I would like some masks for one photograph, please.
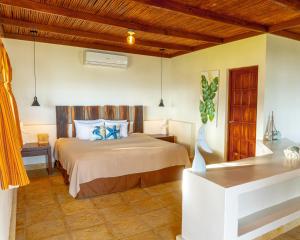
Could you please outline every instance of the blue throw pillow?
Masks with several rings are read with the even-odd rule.
[[[92,132],[92,135],[91,140],[105,140],[106,138],[106,131],[104,126],[95,126]]]
[[[108,126],[105,126],[106,130],[106,139],[118,139],[122,138],[120,136],[120,125],[112,125]]]

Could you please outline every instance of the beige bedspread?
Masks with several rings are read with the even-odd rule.
[[[70,176],[70,185],[69,192],[74,198],[80,190],[80,184],[92,181],[98,178],[102,178],[122,176],[135,173],[139,173],[158,170],[169,167],[180,165],[184,165],[188,167],[190,163],[186,149],[182,145],[167,142],[150,137],[144,134],[135,133],[126,138],[118,140],[96,141],[81,140],[74,138],[61,138],[56,141],[54,153],[56,160],[59,160],[61,164]]]

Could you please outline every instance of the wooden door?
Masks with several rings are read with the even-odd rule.
[[[229,79],[229,101],[228,144],[228,161],[243,159],[244,158],[255,156],[256,148],[256,129],[257,107],[258,78],[258,66],[252,66],[254,67],[249,67],[230,70]]]

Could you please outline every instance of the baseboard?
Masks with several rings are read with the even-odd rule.
[[[10,191],[13,191],[12,202],[12,206],[10,222],[10,223],[9,240],[15,240],[16,236],[16,220],[17,204],[17,189],[14,189]]]

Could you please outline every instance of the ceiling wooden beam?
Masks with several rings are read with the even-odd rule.
[[[162,53],[152,51],[136,49],[129,47],[124,47],[116,46],[105,44],[91,43],[87,43],[76,41],[64,40],[45,37],[35,37],[35,41],[39,42],[62,45],[73,46],[77,47],[94,49],[121,52],[151,56],[160,57]],[[34,40],[33,36],[11,33],[5,33],[5,38],[15,39],[22,40],[30,41],[34,41]],[[163,57],[169,58],[171,56],[168,54],[164,53]]]
[[[294,10],[299,11],[300,11],[300,1],[298,0],[271,0],[276,3],[277,3],[281,6],[287,7]]]
[[[300,26],[300,17],[296,17],[296,18],[279,23],[274,25],[270,27],[269,28],[269,32],[275,32],[283,30],[285,30],[299,26]]]
[[[273,34],[278,35],[284,37],[285,37],[299,41],[300,41],[300,34],[295,33],[287,31],[286,31],[282,30],[284,31],[279,31]]]
[[[223,23],[252,30],[254,31],[265,32],[267,31],[267,27],[263,25],[251,22],[220,14],[214,12],[206,9],[203,9],[176,2],[172,1],[164,0],[134,0],[134,1],[151,6],[181,13],[195,17],[211,20],[221,23]]]
[[[45,13],[78,19],[108,25],[125,28],[126,29],[132,29],[138,31],[140,31],[169,36],[208,42],[221,43],[224,41],[220,38],[219,38],[203,34],[199,34],[172,29],[166,28],[161,28],[149,25],[138,23],[132,21],[124,20],[117,19],[105,16],[105,17],[89,13],[53,6],[29,0],[0,0],[0,4],[2,4],[28,9]]]
[[[126,36],[121,36],[113,35],[106,33],[94,33],[85,31],[70,29],[62,27],[41,24],[25,21],[18,20],[7,18],[0,17],[0,22],[5,25],[10,25],[14,26],[27,28],[31,29],[35,29],[41,31],[56,33],[73,36],[77,36],[91,39],[100,40],[110,41],[115,42],[126,43]],[[161,42],[153,41],[141,40],[137,38],[135,44],[137,45],[153,47],[178,50],[191,51],[192,47],[184,45],[176,44]]]

